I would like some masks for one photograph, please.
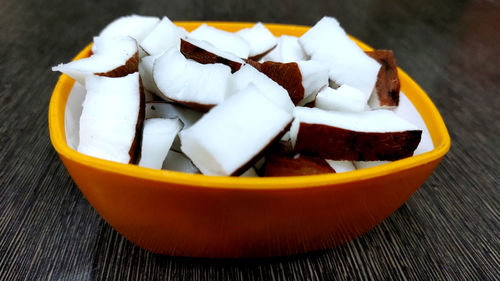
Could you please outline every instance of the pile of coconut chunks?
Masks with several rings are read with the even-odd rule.
[[[80,123],[78,151],[91,156],[124,163],[136,163],[141,166],[209,175],[238,176],[287,176],[320,174],[351,171],[371,161],[392,161],[411,156],[419,144],[422,131],[412,124],[396,115],[391,109],[398,107],[400,86],[392,50],[364,52],[346,34],[335,18],[325,16],[300,38],[286,35],[276,38],[261,22],[233,33],[203,24],[189,33],[166,18],[132,15],[119,18],[108,25],[94,40],[90,57],[52,67],[70,76],[85,87],[86,93]]]

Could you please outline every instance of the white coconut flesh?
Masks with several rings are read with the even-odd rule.
[[[391,161],[354,161],[353,163],[356,169],[361,169],[374,167],[385,164],[391,163]]]
[[[160,91],[154,81],[153,74],[153,66],[156,59],[154,56],[146,56],[139,60],[138,70],[140,74],[142,80],[143,86],[145,89],[161,97]]]
[[[281,55],[281,62],[287,63],[288,62],[297,62],[307,60],[309,59],[298,42],[298,37],[294,36],[282,35],[280,38],[280,43],[279,47]]]
[[[205,41],[211,44],[215,47],[223,51],[231,53],[235,55],[240,58],[248,58],[250,51],[250,44],[244,39],[240,36],[236,34],[218,29],[210,26],[203,24],[196,29],[189,33],[188,38],[195,39],[201,41]]]
[[[282,137],[280,140],[280,141],[284,141],[288,142],[292,140],[291,139],[290,133],[288,130]]]
[[[358,161],[367,160],[395,160],[406,157],[411,156],[420,141],[421,131],[417,127],[388,110],[379,110],[359,112],[344,112],[326,111],[316,108],[295,107],[294,114],[295,118],[290,130],[292,143],[296,152],[310,154],[334,160],[354,160]]]
[[[260,62],[270,61],[275,62],[283,62],[282,59],[280,47],[280,39],[278,39],[278,45],[269,52],[264,55],[259,61]]]
[[[162,169],[181,172],[196,174],[200,173],[199,169],[195,166],[189,158],[183,154],[183,153],[172,150],[170,150],[167,155],[166,159],[163,163]]]
[[[376,89],[374,89],[368,101],[368,105],[373,109],[393,109],[397,107],[398,106],[381,106],[380,103],[381,103],[379,97],[378,93],[377,93]]]
[[[278,107],[259,91],[257,87],[251,85],[231,96],[223,103],[215,107],[206,114],[197,122],[187,130],[183,130],[180,134],[181,144],[181,149],[205,175],[237,175],[245,171],[246,166],[251,165],[251,161],[256,161],[259,154],[275,139],[279,138],[292,119],[292,115]]]
[[[123,77],[117,78],[113,78],[98,76],[88,76],[85,85],[87,93],[83,104],[83,108],[80,120],[79,142],[78,151],[85,154],[99,158],[122,163],[129,163],[134,160],[131,156],[134,142],[136,138],[140,138],[139,134],[142,129],[140,126],[144,116],[139,115],[144,112],[140,110],[141,106],[140,78],[138,73],[134,73]]]
[[[338,161],[334,160],[326,159],[326,162],[334,169],[336,173],[340,173],[352,171],[356,169],[352,161],[340,160]]]
[[[266,97],[284,110],[292,114],[294,107],[294,105],[289,96],[287,91],[281,86],[267,76],[250,65],[247,64],[242,66],[239,70],[232,75],[230,90],[232,92],[237,92],[247,87],[251,83],[258,88],[260,92],[266,96]]]
[[[145,89],[144,91],[145,101],[146,103],[155,101],[156,99],[156,94]],[[142,80],[142,77],[141,78]]]
[[[315,61],[301,61],[296,63],[297,64],[301,73],[302,79],[302,85],[304,89],[304,96],[303,101],[308,102],[314,100],[315,96],[321,88],[328,85],[328,68],[325,64]],[[300,106],[303,102],[298,102]]]
[[[206,41],[202,41],[191,38],[186,38],[182,40],[184,40],[187,42],[216,55],[217,56],[239,63],[244,64],[245,62],[239,57],[230,52],[225,51],[221,49],[216,48],[215,46],[210,43]]]
[[[170,99],[192,107],[199,108],[207,110],[215,105],[220,103],[226,98],[228,85],[231,73],[231,69],[227,66],[222,64],[201,64],[194,61],[186,59],[177,49],[171,48],[155,61],[153,69],[153,76],[156,84],[161,92],[160,94],[166,99]]]
[[[422,130],[420,143],[412,153],[418,154],[433,150],[432,140],[418,112],[409,110],[403,93],[401,105],[391,112],[418,125],[409,126],[382,110],[367,111],[367,103],[373,108],[387,107],[379,98],[377,76],[384,62],[378,63],[379,58],[367,55],[350,39],[334,18],[325,17],[300,38],[286,35],[277,38],[261,23],[234,33],[223,31],[204,24],[190,34],[175,25],[167,18],[147,17],[131,15],[116,20],[103,29],[99,37],[95,37],[91,57],[66,64],[61,64],[52,68],[67,74],[77,80],[73,90],[81,95],[70,95],[65,115],[68,145],[85,154],[109,160],[125,163],[136,162],[133,158],[134,147],[147,137],[137,139],[142,130],[143,109],[138,80],[134,85],[139,101],[136,107],[126,84],[122,88],[108,81],[105,76],[120,77],[138,71],[145,89],[170,102],[153,102],[145,107],[148,118],[178,118],[177,122],[186,130],[196,124],[208,109],[223,107],[225,112],[238,111],[229,117],[215,117],[213,127],[193,129],[193,133],[187,134],[182,150],[197,152],[190,154],[191,160],[181,150],[179,135],[166,142],[160,141],[161,137],[152,139],[151,144],[143,147],[143,161],[154,163],[150,167],[194,173],[200,172],[193,162],[203,168],[205,174],[222,175],[255,174],[256,167],[265,163],[265,157],[258,157],[265,148],[262,138],[270,142],[282,138],[296,144],[298,136],[302,146],[321,146],[325,139],[332,137],[331,131],[342,129],[352,138],[362,138],[373,133],[375,141],[356,148],[361,158],[345,160],[301,150],[294,151],[325,159],[338,173],[391,162],[373,158],[364,159],[365,150],[386,146],[378,151],[406,145],[403,141],[390,142],[391,138],[410,138],[415,143],[415,132]],[[295,116],[295,121],[285,136],[273,126],[274,138],[269,137],[267,123],[276,122],[262,120],[261,107],[269,108],[273,107],[276,112]],[[283,63],[296,62],[294,67],[273,66],[267,69],[275,77],[271,78],[246,63],[243,58],[258,56],[266,52],[263,60]],[[200,49],[190,47],[197,52],[213,54],[216,59],[205,66],[180,53],[180,38]],[[312,137],[300,135],[300,127],[315,125],[325,134]],[[238,93],[253,92],[253,98],[261,102],[242,102],[243,97],[222,107]],[[103,99],[105,104],[124,109],[134,107],[136,111],[116,111],[115,107],[95,106],[95,101]],[[298,107],[315,100],[316,109],[302,108],[293,109],[292,94]],[[234,143],[241,147],[228,154],[224,149]],[[390,140],[388,145],[377,142],[377,136]],[[121,92],[123,97],[109,97],[108,92]],[[302,81],[285,82],[292,76],[301,77]],[[243,109],[243,103],[253,108],[253,115]],[[243,133],[248,123],[253,137]],[[230,129],[223,129],[223,122],[228,122]],[[209,136],[211,131],[217,132],[218,138]],[[156,126],[144,125],[145,132]],[[266,124],[265,132],[260,132],[262,124]],[[308,110],[321,113],[299,113]],[[155,160],[148,161],[148,152]],[[130,67],[135,58],[135,70]],[[222,63],[230,66],[234,74]],[[154,133],[163,134],[158,124],[159,131]],[[87,79],[91,85],[84,86]],[[89,112],[99,117],[92,118]],[[349,144],[344,150],[352,149]],[[237,127],[245,122],[245,127]],[[279,72],[285,73],[281,78]]]
[[[249,57],[253,57],[262,55],[267,52],[274,48],[277,44],[277,39],[260,21],[250,28],[245,28],[240,30],[235,33],[240,36],[249,43],[250,46]]]
[[[399,106],[395,109],[393,111],[397,116],[403,119],[408,120],[422,130],[421,140],[417,148],[414,152],[414,155],[417,155],[431,151],[435,148],[429,131],[422,117],[418,111],[412,103],[404,93],[400,92]]]
[[[182,122],[178,119],[154,118],[144,120],[143,136],[142,140],[141,157],[138,165],[144,167],[156,169],[161,169],[164,161],[176,136],[183,126]]]
[[[178,118],[183,124],[183,129],[187,129],[200,119],[203,115],[203,113],[180,105],[175,103],[167,102],[149,102],[151,103],[146,103],[145,116],[146,119],[153,118],[167,118],[171,119]]]
[[[79,140],[80,116],[81,117],[83,101],[85,100],[86,90],[84,86],[79,83],[74,83],[73,87],[69,94],[66,104],[64,120],[65,124],[65,129],[66,141],[69,147],[77,151]]]
[[[250,167],[250,168],[241,174],[240,177],[259,177],[259,176],[255,168],[254,167]]]
[[[140,46],[149,54],[155,56],[160,55],[167,50],[173,47],[179,48],[180,44],[180,39],[186,37],[188,33],[185,29],[177,26],[171,21],[167,17],[163,17],[160,23],[140,42]]]
[[[347,85],[343,85],[336,89],[333,89],[329,87],[326,87],[321,90],[316,97],[315,103],[315,107],[326,110],[331,111],[348,111],[357,112],[364,111],[366,107],[366,101],[365,96],[362,92],[355,88],[351,87]]]
[[[231,53],[218,49],[209,43],[205,41],[201,41],[193,39],[185,38],[181,40],[181,45],[180,50],[186,58],[191,59],[203,64],[216,63],[222,63],[231,67],[232,72],[237,71],[245,62],[244,60],[238,57]]]
[[[278,43],[276,47],[270,52],[263,57],[262,61],[272,61],[285,63],[294,62],[304,61],[309,59],[302,48],[298,42],[298,37],[286,35],[283,35],[278,38]]]
[[[381,66],[378,62],[367,55],[349,38],[336,19],[331,17],[324,17],[302,36],[299,39],[299,43],[303,48],[307,55],[311,56],[311,59],[326,63],[329,67],[329,78],[339,85],[347,84],[360,90],[365,94],[367,101],[376,84],[378,72]]]
[[[257,171],[262,169],[264,166],[266,162],[266,158],[264,157],[262,157],[256,161],[253,166]]]
[[[106,76],[116,76],[113,74],[106,74],[120,68],[125,68],[120,74],[119,76],[123,76],[129,73],[137,71],[137,69],[134,69],[128,72],[127,63],[130,60],[135,60],[133,63],[137,64],[138,52],[137,42],[132,37],[126,36],[118,36],[116,37],[94,37],[94,44],[92,48],[93,54],[92,56],[64,64],[60,64],[52,68],[53,71],[59,71],[68,75],[83,85],[85,84],[85,78],[90,75],[95,74]]]
[[[121,17],[108,24],[100,33],[99,36],[109,37],[118,36],[129,36],[135,39],[139,42],[143,40],[155,27],[161,20],[157,17],[148,16],[132,15]]]
[[[183,124],[183,129],[187,129],[191,126],[203,116],[203,113],[175,103],[167,102],[154,102],[146,104],[145,117],[146,119],[151,118],[176,118],[180,119]],[[170,149],[177,151],[180,151],[180,141],[177,135]]]

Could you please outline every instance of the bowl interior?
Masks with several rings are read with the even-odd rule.
[[[415,112],[409,114],[418,115],[426,128],[430,137],[428,141],[432,141],[433,149],[424,153],[383,165],[345,173],[295,177],[265,178],[248,178],[226,177],[195,175],[178,172],[152,169],[132,165],[117,163],[84,155],[71,148],[72,144],[67,142],[66,133],[78,128],[66,125],[69,123],[75,124],[78,113],[66,112],[67,107],[74,101],[68,99],[74,85],[74,80],[65,74],[61,75],[52,95],[49,112],[49,125],[51,140],[58,153],[81,164],[99,168],[109,172],[135,176],[141,178],[162,182],[179,183],[210,188],[265,189],[279,189],[302,188],[326,184],[333,184],[373,178],[428,163],[444,156],[450,147],[450,139],[445,125],[436,107],[425,93],[405,72],[398,68],[399,75],[401,80],[402,102],[408,102]],[[265,24],[276,37],[284,34],[298,36],[306,32],[310,27],[291,25]],[[228,31],[235,31],[254,24],[250,23],[210,22],[209,24]],[[190,31],[199,26],[202,22],[175,22]],[[91,45],[87,45],[74,59],[78,59],[89,56]],[[356,39],[352,38],[363,50],[372,50],[372,48]]]

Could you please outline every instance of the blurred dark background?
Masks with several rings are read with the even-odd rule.
[[[0,0],[0,216],[0,280],[498,280],[500,264],[499,180],[500,92],[500,5],[498,1],[432,0],[286,1],[70,1]],[[118,17],[133,13],[144,15],[167,16],[172,20],[255,21],[312,25],[324,15],[336,16],[347,32],[375,48],[393,49],[399,65],[425,90],[438,107],[448,127],[452,140],[452,148],[431,177],[400,209],[374,229],[347,244],[325,251],[280,258],[248,260],[204,260],[153,255],[138,248],[127,241],[106,224],[86,201],[70,178],[50,144],[47,125],[47,113],[50,96],[59,74],[50,71],[51,66],[68,61],[90,42],[106,24]]]

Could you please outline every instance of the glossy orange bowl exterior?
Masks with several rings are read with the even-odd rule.
[[[429,130],[435,148],[429,152],[380,166],[338,174],[276,178],[247,178],[203,176],[170,171],[149,169],[133,165],[122,164],[95,158],[78,153],[66,144],[64,120],[66,102],[74,80],[63,74],[56,85],[51,100],[49,112],[49,124],[51,141],[72,178],[89,202],[111,226],[133,243],[152,252],[178,256],[203,257],[257,257],[285,255],[329,248],[354,238],[369,230],[400,207],[428,177],[449,149],[450,139],[444,123],[438,111],[422,89],[405,73],[399,69],[402,89],[422,116]],[[268,28],[277,36],[284,34],[300,36],[310,27],[286,25],[268,24]],[[248,23],[211,22],[214,27],[233,31],[253,25]],[[199,26],[201,22],[177,22],[189,31]],[[88,56],[91,52],[89,44],[75,59]],[[368,46],[354,39],[364,50],[371,50]]]

